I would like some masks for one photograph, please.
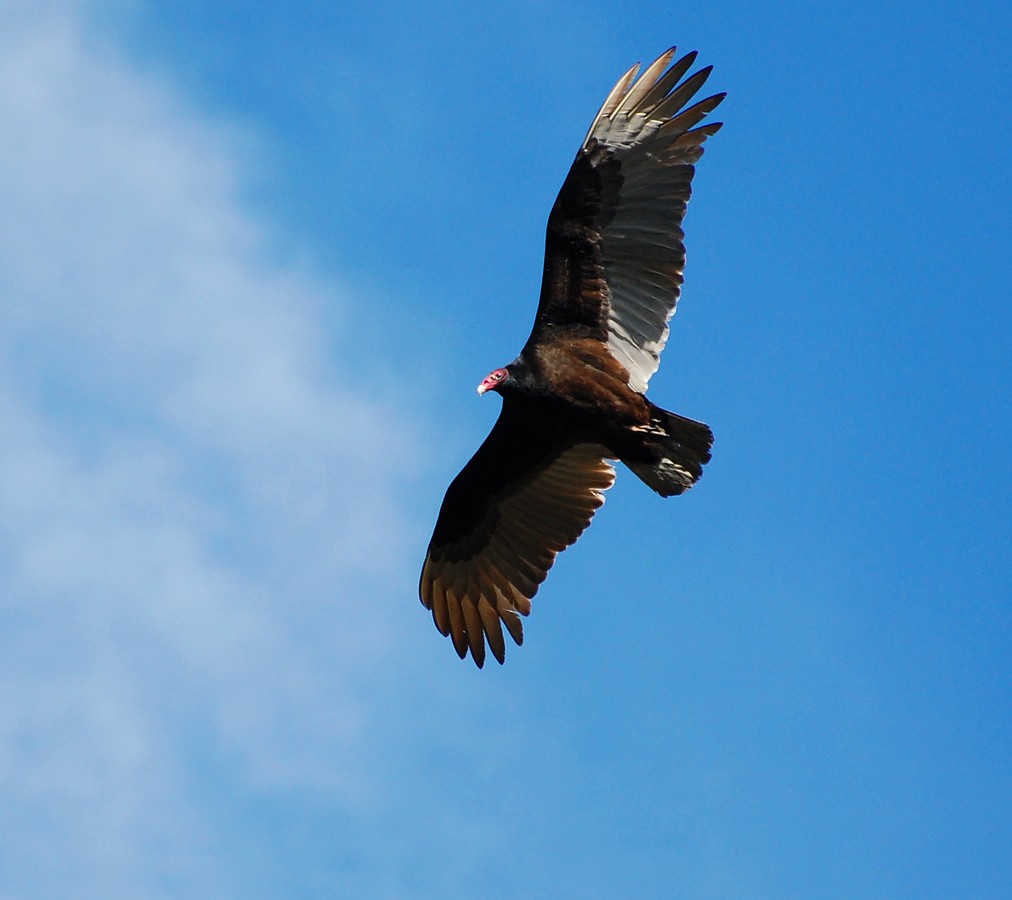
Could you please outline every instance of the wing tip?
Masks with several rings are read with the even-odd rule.
[[[455,652],[462,661],[470,655],[477,668],[482,669],[489,653],[501,665],[505,664],[506,648],[502,624],[517,646],[523,645],[523,629],[520,616],[530,613],[530,600],[513,587],[511,593],[515,601],[493,585],[491,597],[485,589],[480,589],[476,600],[467,592],[460,596],[452,586],[459,573],[440,567],[433,569],[436,564],[430,556],[423,567],[419,590],[419,597],[424,607],[430,610],[436,631],[444,637],[449,638]]]
[[[691,50],[672,64],[677,49],[673,46],[662,54],[634,81],[639,70],[639,63],[629,69],[610,92],[593,120],[582,145],[585,150],[593,139],[606,139],[612,128],[618,128],[621,143],[635,137],[644,124],[633,126],[632,121],[642,113],[643,119],[665,124],[680,115],[683,106],[706,83],[714,68],[712,64],[706,65],[684,79],[699,55],[697,50]],[[713,107],[725,97],[727,92],[715,95],[704,102],[715,100]]]

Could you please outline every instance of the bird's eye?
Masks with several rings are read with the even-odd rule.
[[[503,370],[498,370],[493,374],[493,378],[497,381],[502,379],[505,374]]]

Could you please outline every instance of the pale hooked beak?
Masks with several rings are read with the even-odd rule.
[[[488,384],[484,381],[477,386],[477,392],[479,396],[484,394],[488,389]]]

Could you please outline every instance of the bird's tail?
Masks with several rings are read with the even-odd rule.
[[[710,450],[713,443],[713,433],[706,424],[669,412],[651,404],[651,425],[636,429],[639,438],[630,452],[622,454],[622,461],[650,488],[665,497],[682,493],[693,485],[702,476],[702,468],[711,458]]]

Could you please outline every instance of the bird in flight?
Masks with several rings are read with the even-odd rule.
[[[708,66],[685,78],[697,57],[694,51],[676,61],[672,47],[637,77],[639,65],[630,67],[607,96],[573,162],[548,218],[542,287],[532,332],[517,359],[487,375],[477,388],[480,395],[493,390],[502,396],[501,414],[484,443],[448,487],[428,548],[420,579],[420,599],[462,660],[469,651],[478,668],[484,666],[486,645],[500,665],[506,659],[503,625],[516,644],[523,644],[522,621],[556,557],[585,531],[616,475],[610,460],[619,460],[660,496],[678,495],[695,484],[709,460],[713,437],[709,426],[657,407],[644,394],[658,365],[681,289],[685,256],[682,223],[704,141],[719,130],[721,123],[699,124],[725,98],[723,92],[688,105],[712,71]]]

